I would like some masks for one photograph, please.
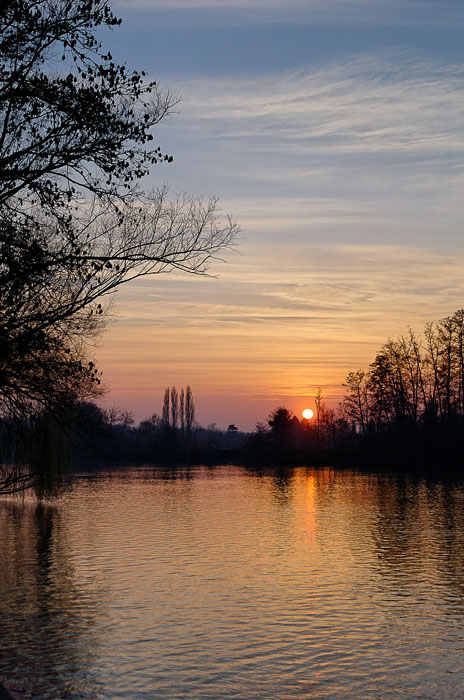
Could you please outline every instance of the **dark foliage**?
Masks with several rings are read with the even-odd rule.
[[[270,430],[260,424],[247,442],[245,456],[252,463],[288,463],[415,468],[432,467],[438,464],[445,468],[462,469],[464,462],[464,309],[438,322],[426,325],[423,340],[412,332],[384,344],[367,370],[351,371],[346,380],[347,391],[337,413],[324,406],[320,390],[316,396],[316,421],[300,421],[284,407],[277,408],[271,415],[268,422]]]
[[[363,452],[379,463],[398,462],[429,463],[437,459],[460,466],[464,459],[464,311],[462,309],[436,323],[426,324],[423,340],[412,332],[395,340],[390,340],[380,349],[368,371],[359,370],[348,375],[346,382],[348,390],[340,411],[350,425]]]
[[[109,467],[139,464],[150,464],[154,465],[192,463],[223,463],[237,460],[246,435],[237,431],[225,431],[205,429],[197,425],[189,429],[171,425],[155,414],[134,426],[132,417],[126,412],[114,408],[104,412],[94,404],[87,402],[76,407],[74,425],[77,430],[73,437],[72,460],[75,468],[96,469],[107,466]]]
[[[173,268],[204,275],[210,259],[232,244],[238,227],[229,219],[221,222],[215,198],[203,202],[182,194],[170,202],[164,189],[146,193],[140,188],[140,179],[156,164],[173,160],[153,141],[153,129],[177,101],[141,73],[116,64],[97,39],[97,32],[120,25],[106,0],[8,0],[0,6],[0,416],[22,420],[43,411],[61,414],[66,407],[98,395],[101,391],[99,371],[87,357],[89,344],[101,331],[111,296],[122,283],[143,275],[156,274]]]
[[[155,82],[146,82],[143,73],[128,71],[124,65],[117,65],[95,37],[101,25],[112,28],[120,23],[103,0],[72,2],[64,0],[12,0],[3,4],[0,15],[0,401],[4,409],[21,413],[41,402],[49,409],[98,393],[99,378],[94,366],[86,361],[86,342],[100,332],[106,306],[101,300],[131,278],[175,268],[204,274],[209,259],[232,242],[237,228],[229,219],[222,225],[217,217],[217,200],[197,201],[184,195],[169,203],[164,190],[146,194],[140,190],[139,182],[153,164],[172,160],[153,143],[152,129],[176,102],[172,95],[161,92]]]

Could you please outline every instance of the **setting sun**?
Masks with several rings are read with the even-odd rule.
[[[309,419],[308,420],[312,418],[314,414],[313,410],[309,408],[307,408],[302,411],[302,415],[305,419]]]

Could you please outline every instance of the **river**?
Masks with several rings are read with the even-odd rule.
[[[170,699],[313,700],[445,700],[462,699],[464,680],[464,479],[373,474],[334,469],[248,470],[239,466],[162,470],[143,468],[78,476],[56,502],[47,505],[15,500],[0,500],[0,679],[19,700],[115,699],[138,700]]]

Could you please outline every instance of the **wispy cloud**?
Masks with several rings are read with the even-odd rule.
[[[167,174],[175,187],[185,186],[185,171],[189,172],[197,190],[214,191],[231,204],[240,220],[254,231],[278,230],[284,220],[293,227],[313,231],[320,225],[343,225],[346,234],[360,223],[359,233],[364,237],[367,225],[379,231],[388,226],[392,235],[422,236],[428,246],[438,229],[444,240],[460,237],[463,220],[464,146],[464,67],[419,59],[409,52],[385,53],[353,57],[342,66],[329,64],[310,69],[231,79],[199,79],[177,85],[183,96],[179,114],[165,127],[163,138],[172,139],[173,150],[181,154]]]
[[[218,140],[239,140],[253,152],[303,155],[336,154],[339,158],[345,154],[369,155],[395,152],[396,156],[462,153],[464,148],[464,68],[419,60],[406,53],[398,55],[386,53],[378,56],[364,55],[349,61],[344,66],[332,65],[281,74],[261,75],[251,78],[194,80],[179,86],[183,97],[181,109],[192,120],[197,120],[197,129],[208,133]]]

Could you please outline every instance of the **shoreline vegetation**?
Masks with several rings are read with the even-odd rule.
[[[135,426],[131,413],[114,408],[105,412],[93,403],[81,404],[74,416],[75,428],[67,448],[67,459],[74,470],[148,464],[153,466],[238,464],[258,468],[265,466],[330,466],[335,468],[406,469],[461,468],[464,454],[464,416],[456,412],[442,415],[426,413],[413,421],[400,414],[381,422],[372,420],[375,405],[369,395],[373,390],[365,378],[365,390],[360,401],[353,402],[352,385],[337,412],[326,407],[319,389],[315,400],[316,410],[313,420],[300,419],[283,406],[277,407],[265,423],[258,423],[253,432],[242,432],[232,423],[223,431],[213,423],[204,428],[196,424],[193,392],[189,386],[178,393],[175,387],[166,387],[161,417],[155,414]],[[360,420],[361,411],[371,419],[363,425]]]
[[[464,313],[462,309],[435,324],[426,325],[423,340],[412,332],[383,345],[368,369],[349,373],[345,385],[345,396],[336,410],[326,406],[320,389],[316,392],[314,419],[300,419],[284,406],[277,407],[264,423],[257,423],[254,432],[242,432],[232,423],[223,431],[213,423],[204,428],[197,424],[193,394],[189,385],[178,392],[175,387],[166,387],[161,415],[154,414],[136,426],[131,412],[114,408],[105,411],[92,401],[79,402],[54,412],[44,410],[26,418],[3,417],[0,426],[0,493],[11,494],[32,488],[39,498],[52,496],[59,491],[66,471],[144,464],[154,465],[234,463],[260,467],[294,465],[366,468],[382,470],[421,469],[460,470],[464,462]]]

